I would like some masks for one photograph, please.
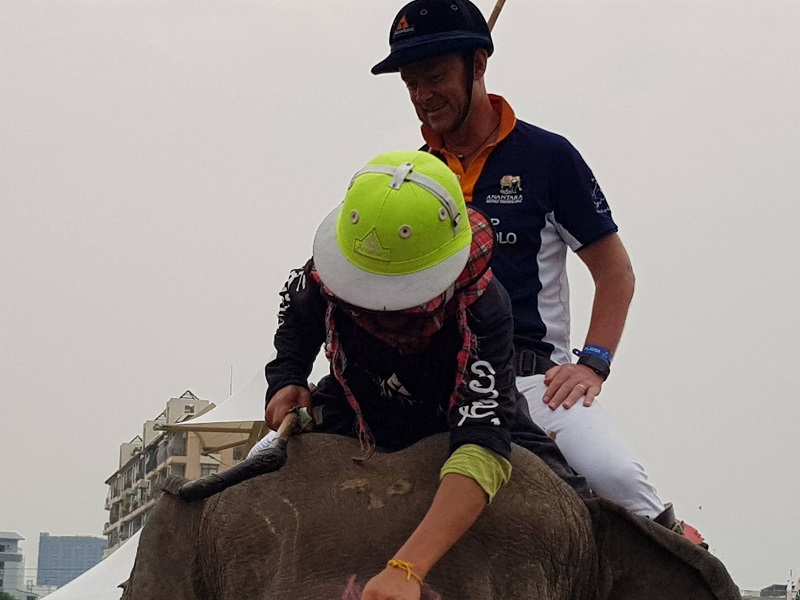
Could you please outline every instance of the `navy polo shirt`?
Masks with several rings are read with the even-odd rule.
[[[484,149],[465,172],[459,159],[441,146],[441,138],[423,125],[423,133],[431,151],[441,157],[459,177],[467,201],[487,215],[495,228],[497,241],[491,267],[509,293],[513,308],[516,346],[533,350],[559,363],[570,362],[569,290],[566,272],[566,248],[575,251],[617,231],[609,206],[591,170],[576,149],[563,137],[516,119],[512,109],[503,98],[491,95],[492,106],[501,114],[500,133],[496,142]]]

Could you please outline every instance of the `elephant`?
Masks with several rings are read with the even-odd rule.
[[[145,524],[130,579],[124,585],[123,600],[222,600],[245,599],[339,600],[354,580],[363,584],[380,571],[421,520],[438,486],[440,468],[448,454],[448,434],[436,434],[395,453],[377,453],[365,462],[351,459],[360,452],[357,440],[332,434],[310,433],[291,437],[287,449],[288,459],[282,469],[250,479],[202,501],[186,503],[176,495],[183,478],[170,478]],[[740,600],[739,592],[722,563],[706,550],[602,497],[584,502],[535,455],[516,445],[512,451],[513,476],[464,537],[430,570],[423,591],[433,598],[460,600],[536,599],[547,600]]]

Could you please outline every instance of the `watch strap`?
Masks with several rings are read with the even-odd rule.
[[[593,354],[581,354],[578,359],[577,363],[588,367],[603,378],[603,381],[607,379],[610,373],[610,363],[598,356]]]

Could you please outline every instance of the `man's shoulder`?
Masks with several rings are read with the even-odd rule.
[[[572,144],[562,135],[520,119],[511,105],[504,97],[496,94],[488,94],[495,110],[501,114],[501,127],[505,128],[511,126],[510,130],[505,139],[517,144],[526,142],[545,149],[556,151],[560,149],[574,151]]]
[[[552,151],[566,151],[573,152],[574,148],[567,138],[562,135],[533,124],[518,119],[512,134],[536,145]]]

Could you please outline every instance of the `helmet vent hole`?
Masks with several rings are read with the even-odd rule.
[[[444,221],[447,220],[448,216],[447,210],[443,207],[440,207],[438,214],[439,218],[440,221]]]
[[[451,10],[456,11],[460,10],[459,9],[457,5],[455,4],[451,4]]]
[[[427,15],[429,11],[427,9],[423,9],[419,11],[421,16],[425,16]]]
[[[404,225],[399,228],[399,229],[398,233],[401,238],[405,239],[409,238],[412,234],[412,230],[410,226],[408,225]]]
[[[359,215],[358,211],[354,210],[350,212],[349,218],[351,223],[354,224],[358,223],[359,219]]]

